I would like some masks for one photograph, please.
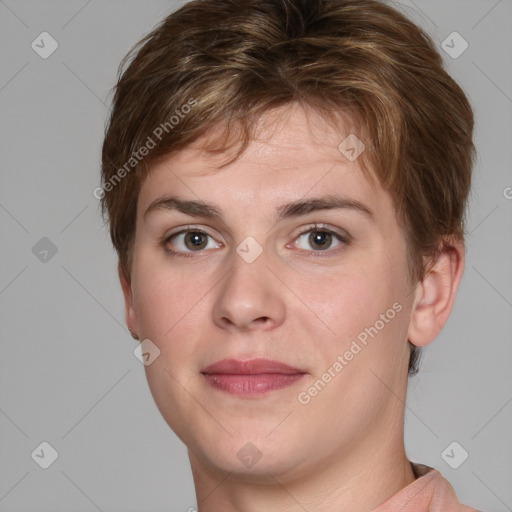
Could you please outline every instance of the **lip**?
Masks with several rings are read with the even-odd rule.
[[[289,375],[306,373],[298,369],[290,366],[282,362],[261,358],[247,360],[225,359],[217,362],[203,369],[200,373],[213,374],[231,374],[244,375],[267,374],[278,374]]]
[[[260,359],[245,360],[225,359],[208,366],[201,371],[210,386],[218,390],[232,394],[247,397],[260,395],[290,386],[300,380],[306,372],[278,361],[260,358]]]

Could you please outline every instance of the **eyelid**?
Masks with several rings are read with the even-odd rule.
[[[170,239],[179,235],[185,234],[190,232],[199,233],[203,235],[207,236],[215,240],[219,244],[223,245],[222,242],[218,242],[215,236],[210,233],[206,230],[204,228],[192,225],[185,225],[187,226],[182,226],[176,231],[172,231],[165,234],[162,238],[160,242],[161,245],[165,246],[169,243]],[[200,251],[179,251],[169,250],[169,252],[181,254],[192,254],[196,252],[199,254],[205,251],[204,249]]]
[[[214,238],[214,236],[205,229],[196,225],[186,225],[175,229],[177,229],[177,231],[171,231],[165,234],[163,238],[166,239],[176,235],[191,231],[196,232],[198,232],[206,234]]]
[[[340,247],[336,246],[323,250],[308,250],[297,248],[300,252],[306,253],[306,257],[327,257],[337,253],[345,246],[350,245],[352,241],[352,236],[343,229],[342,233],[338,232],[338,228],[334,228],[324,223],[314,223],[311,225],[304,228],[297,234],[293,237],[293,241],[285,247],[289,248],[291,245],[296,246],[297,240],[308,233],[315,232],[326,232],[334,236],[339,242]]]
[[[315,229],[328,231],[333,233],[344,239],[352,240],[352,238],[349,233],[344,230],[340,233],[336,230],[339,228],[335,228],[323,223],[313,223],[305,227],[299,229],[302,229],[298,233],[294,235],[294,239],[310,231]],[[169,238],[175,235],[181,234],[185,232],[191,231],[203,233],[215,238],[215,236],[210,233],[202,227],[200,227],[197,225],[186,225],[176,229],[178,229],[178,231],[166,233],[163,238],[164,240]]]
[[[309,232],[317,230],[320,231],[325,231],[333,234],[337,236],[341,239],[347,242],[351,240],[352,238],[349,233],[344,230],[339,229],[323,223],[313,223],[306,227],[301,228],[301,231],[294,236],[294,240],[300,236]]]

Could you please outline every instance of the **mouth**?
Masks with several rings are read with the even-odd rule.
[[[225,359],[204,368],[201,372],[209,385],[213,388],[223,392],[246,397],[263,395],[269,392],[291,386],[303,378],[307,373],[284,363],[267,359],[255,359],[243,361],[232,359]]]

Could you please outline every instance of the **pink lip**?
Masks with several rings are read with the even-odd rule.
[[[244,361],[225,359],[203,369],[202,373],[213,388],[233,394],[247,396],[264,394],[269,391],[288,387],[302,378],[305,372],[280,362],[264,359],[255,359]]]
[[[230,359],[225,359],[217,362],[203,369],[201,373],[212,374],[232,374],[243,375],[266,374],[283,374],[287,375],[296,374],[305,372],[280,362],[267,359],[260,358],[245,361]]]

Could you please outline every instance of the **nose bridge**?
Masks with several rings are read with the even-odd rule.
[[[225,278],[216,301],[214,313],[216,323],[224,327],[228,324],[244,329],[248,329],[257,324],[265,323],[274,325],[282,323],[284,311],[284,303],[274,276],[267,267],[270,262],[263,248],[254,240],[249,237],[238,245],[231,258],[231,267]]]
[[[251,246],[251,241],[244,241],[236,248],[236,252],[233,256],[231,262],[231,271],[227,274],[223,297],[229,296],[241,304],[245,303],[247,307],[252,306],[253,307],[263,299],[267,292],[268,281],[266,278],[269,272],[266,267],[268,258],[266,253],[262,251],[256,257],[254,246]]]

